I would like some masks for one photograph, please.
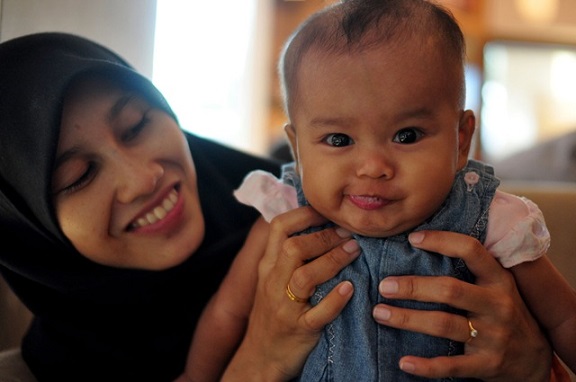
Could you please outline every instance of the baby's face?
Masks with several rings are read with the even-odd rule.
[[[95,262],[111,266],[157,270],[177,265],[190,256],[202,242],[204,234],[204,222],[197,191],[195,168],[185,139],[177,124],[169,115],[153,107],[138,95],[125,92],[107,82],[84,81],[67,96],[63,110],[61,129],[52,188],[57,216],[62,230],[79,252]]]
[[[437,58],[434,51],[425,52],[421,45],[408,42],[400,47],[381,47],[348,55],[318,54],[311,52],[305,55],[299,71],[298,91],[291,117],[292,126],[287,129],[296,155],[305,195],[312,206],[335,223],[354,232],[373,237],[384,237],[404,232],[420,224],[437,210],[449,192],[456,172],[466,164],[469,148],[474,129],[474,118],[472,112],[464,112],[459,105],[461,69]]]

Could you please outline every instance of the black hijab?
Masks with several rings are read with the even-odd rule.
[[[0,271],[14,291],[33,313],[35,317],[22,345],[23,356],[39,380],[79,381],[106,380],[170,381],[182,372],[191,336],[202,308],[219,284],[257,215],[255,211],[236,202],[231,195],[248,171],[259,168],[278,173],[277,165],[192,135],[187,136],[197,171],[200,197],[206,223],[206,236],[199,250],[181,265],[165,271],[148,271],[112,268],[96,264],[80,255],[62,233],[55,217],[50,184],[58,138],[63,98],[71,82],[84,75],[98,73],[144,95],[150,102],[174,116],[166,101],[149,80],[135,72],[127,62],[105,47],[80,37],[61,33],[40,33],[19,38],[0,44],[0,234],[2,245],[0,252]]]

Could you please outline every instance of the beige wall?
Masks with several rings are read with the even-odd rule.
[[[531,20],[529,16],[523,15],[519,7],[519,3],[535,3],[534,1],[520,0],[486,0],[486,6],[485,21],[487,34],[496,38],[506,38],[527,41],[540,41],[576,44],[576,0],[539,0],[542,6],[546,3],[553,4],[550,14],[545,8],[536,13],[535,18]]]
[[[0,42],[19,36],[35,32],[50,31],[58,31],[75,33],[99,42],[117,52],[126,59],[142,73],[151,77],[152,71],[156,0],[1,0]]]

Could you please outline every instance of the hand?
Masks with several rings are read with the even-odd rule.
[[[380,293],[387,298],[404,299],[444,303],[469,312],[468,318],[444,312],[415,311],[397,308],[381,304],[375,307],[374,316],[377,322],[384,325],[424,333],[465,343],[465,355],[427,359],[411,356],[401,357],[400,368],[409,373],[430,378],[455,377],[479,378],[488,381],[548,381],[552,355],[550,347],[522,300],[511,273],[503,268],[478,241],[468,236],[456,233],[425,231],[411,234],[409,238],[412,246],[453,257],[462,258],[476,278],[476,284],[471,284],[449,277],[421,277],[415,276],[387,277],[380,285]],[[477,338],[471,338],[468,319],[478,331]]]
[[[226,371],[223,380],[278,381],[289,380],[298,375],[308,355],[317,343],[323,327],[337,317],[351,297],[353,292],[352,283],[344,282],[335,287],[319,304],[313,307],[305,301],[314,293],[315,286],[326,281],[333,277],[359,255],[360,251],[356,241],[351,239],[350,233],[338,228],[332,228],[305,235],[291,236],[309,227],[324,224],[328,222],[310,207],[301,207],[276,217],[270,225],[266,252],[259,266],[259,278],[255,299],[246,334],[243,341]],[[286,292],[287,284],[295,296],[304,300],[304,302],[291,301]]]

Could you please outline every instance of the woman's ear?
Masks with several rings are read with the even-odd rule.
[[[295,161],[298,163],[298,150],[296,133],[295,129],[293,125],[288,123],[284,125],[284,130],[288,139],[291,149],[292,155]]]
[[[466,110],[462,112],[459,123],[458,132],[458,168],[462,168],[466,165],[470,151],[471,147],[472,139],[474,135],[476,125],[476,121],[475,116],[472,110]]]

